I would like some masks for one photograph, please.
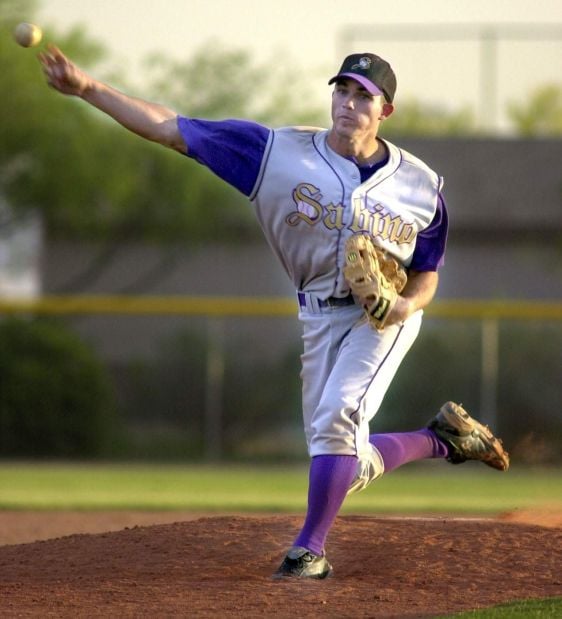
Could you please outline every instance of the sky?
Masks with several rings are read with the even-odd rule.
[[[158,51],[180,60],[188,60],[193,51],[212,43],[227,49],[248,49],[255,54],[256,64],[292,62],[297,70],[309,76],[312,91],[328,104],[330,90],[326,81],[337,71],[345,54],[370,50],[388,59],[399,77],[396,104],[414,97],[442,104],[454,110],[468,104],[485,124],[505,131],[505,102],[519,100],[534,88],[547,83],[562,82],[562,0],[391,0],[364,0],[358,3],[339,0],[40,0],[39,25],[49,25],[62,32],[78,24],[84,25],[90,36],[103,42],[110,49],[112,61],[127,71],[133,83],[141,81],[140,61],[152,52]],[[488,30],[499,37],[494,48],[485,48],[480,41],[483,25],[492,26]],[[455,24],[444,39],[442,29],[445,24]],[[545,27],[555,29],[553,41]],[[188,115],[190,110],[177,110]]]

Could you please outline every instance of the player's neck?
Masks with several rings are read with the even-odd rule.
[[[375,137],[371,139],[359,141],[352,138],[348,138],[344,136],[338,136],[333,130],[328,136],[327,143],[330,148],[343,157],[354,160],[360,166],[371,166],[383,160],[386,155],[386,148],[383,142]]]

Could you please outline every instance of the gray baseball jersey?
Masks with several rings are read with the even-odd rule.
[[[245,193],[254,205],[256,214],[267,239],[298,292],[299,317],[303,325],[304,350],[302,355],[303,413],[306,441],[311,456],[329,454],[358,456],[358,471],[352,491],[361,489],[383,472],[383,458],[369,442],[369,422],[376,413],[401,361],[417,336],[421,323],[422,311],[418,311],[402,324],[392,325],[380,332],[373,329],[362,319],[363,309],[354,303],[343,274],[345,241],[353,234],[366,232],[405,266],[419,270],[435,270],[443,260],[447,230],[446,208],[440,194],[442,179],[420,160],[385,140],[388,157],[372,169],[361,169],[352,161],[334,152],[327,144],[327,130],[293,127],[273,130],[245,121],[212,122],[178,117],[178,125],[189,148],[189,155],[210,168],[222,178]]]
[[[254,201],[258,218],[269,242],[297,289],[314,294],[324,300],[331,296],[342,297],[349,295],[349,288],[342,273],[345,241],[353,234],[365,232],[374,237],[376,243],[406,266],[410,265],[418,232],[428,227],[435,215],[441,182],[437,175],[418,159],[385,141],[389,154],[388,163],[377,171],[365,182],[361,184],[358,168],[354,163],[331,150],[326,143],[328,132],[311,129],[288,128],[271,132],[256,185],[250,197]]]

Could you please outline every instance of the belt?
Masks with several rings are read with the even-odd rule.
[[[300,308],[305,309],[313,309],[314,307],[325,308],[342,307],[352,305],[355,303],[352,293],[345,297],[336,297],[332,296],[325,300],[317,298],[309,293],[298,292],[298,300]]]

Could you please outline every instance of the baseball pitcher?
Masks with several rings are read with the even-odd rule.
[[[305,521],[273,578],[324,578],[333,572],[324,550],[328,533],[347,494],[364,489],[371,481],[410,461],[440,457],[454,464],[475,459],[503,472],[509,467],[509,456],[489,429],[471,417],[460,405],[448,401],[422,430],[404,433],[370,434],[369,426],[403,359],[419,333],[424,308],[432,301],[438,285],[438,271],[444,262],[448,225],[442,178],[418,158],[377,135],[381,124],[393,114],[397,79],[389,63],[373,53],[350,54],[332,78],[330,129],[294,127],[272,129],[248,120],[209,121],[182,115],[161,105],[130,97],[84,73],[53,45],[39,57],[49,85],[64,94],[77,96],[104,112],[131,131],[196,160],[248,196],[264,234],[294,286],[303,330],[302,393],[304,429],[310,457],[308,507]]]

